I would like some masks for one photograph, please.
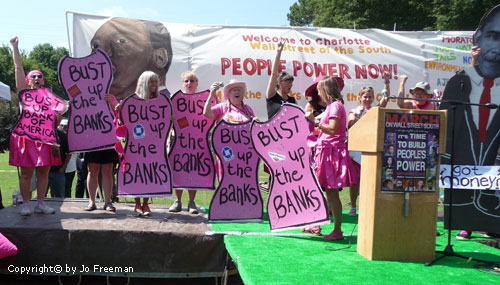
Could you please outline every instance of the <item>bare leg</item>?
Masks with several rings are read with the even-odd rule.
[[[181,202],[183,190],[175,190],[175,194],[177,199],[177,201]]]
[[[359,184],[354,185],[350,186],[350,190],[349,191],[350,196],[351,208],[356,208],[357,200],[359,193]]]
[[[147,212],[151,212],[151,211],[148,204],[149,198],[143,198],[143,204],[142,208],[145,213]]]
[[[189,195],[189,199],[190,201],[194,201],[196,194],[197,190],[188,190]]]
[[[88,167],[87,186],[89,194],[89,203],[95,204],[95,201],[98,184],[99,164],[95,163],[88,163]]]
[[[38,204],[43,203],[46,194],[48,183],[48,175],[51,167],[49,166],[42,166],[40,167],[36,167],[37,183],[37,202]]]
[[[33,167],[20,167],[20,172],[19,185],[21,194],[23,198],[23,202],[25,203],[29,203],[30,199],[31,199],[30,184],[32,178],[33,172],[35,168]]]
[[[341,233],[342,215],[342,204],[339,195],[339,191],[338,189],[334,189],[326,188],[327,199],[333,214],[334,220],[334,228],[333,230],[338,233]]]
[[[140,198],[135,198],[135,211],[141,213],[142,213],[142,209],[140,201]]]
[[[102,177],[102,186],[104,191],[105,201],[106,203],[111,202],[112,193],[113,187],[113,166],[112,162],[107,164],[103,164],[101,167]]]

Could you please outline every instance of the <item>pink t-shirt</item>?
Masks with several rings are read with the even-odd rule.
[[[228,111],[228,102],[224,102],[216,105],[212,107],[212,111],[214,115],[215,120],[222,119],[227,122],[234,123],[242,123],[246,122],[250,120],[255,116],[253,111],[249,105],[243,105],[243,109],[240,109],[233,105],[230,105],[230,110]]]
[[[419,102],[415,100],[412,100],[412,109],[429,110],[436,110],[436,104],[435,106],[432,102],[426,101],[426,103],[424,105],[420,106],[418,104]]]
[[[318,140],[318,143],[323,144],[334,143],[332,142],[339,141],[344,143],[347,138],[346,133],[346,112],[343,104],[339,101],[335,101],[327,106],[325,112],[324,110],[325,115],[320,121],[320,123],[328,125],[330,118],[336,118],[340,119],[340,124],[337,133],[333,137],[328,134],[321,131],[320,132]]]

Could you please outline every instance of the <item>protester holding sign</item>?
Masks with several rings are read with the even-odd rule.
[[[84,159],[87,163],[88,170],[87,185],[89,193],[89,204],[84,209],[84,211],[93,211],[97,209],[95,202],[96,191],[97,192],[99,172],[101,172],[101,184],[104,191],[105,201],[103,208],[105,211],[115,212],[116,208],[112,204],[111,200],[113,184],[113,168],[115,163],[118,163],[118,155],[114,149],[102,150],[84,153]],[[110,105],[111,109],[116,111],[117,100],[113,95],[107,94],[103,97],[108,103]]]
[[[33,210],[37,213],[53,214],[56,211],[43,202],[47,189],[50,166],[61,165],[61,158],[59,154],[59,149],[55,146],[38,141],[32,140],[27,137],[16,134],[13,132],[10,139],[10,150],[9,165],[20,167],[20,172],[19,183],[23,201],[20,212],[21,215],[31,215],[31,208],[29,202],[31,197],[30,188],[30,182],[33,175],[33,171],[36,170],[37,182],[37,204]],[[45,83],[45,79],[42,72],[37,70],[31,70],[26,77],[18,45],[18,37],[13,37],[10,41],[13,48],[13,55],[15,70],[16,87],[18,91],[40,89]],[[37,114],[41,117],[48,117],[54,115],[47,113],[55,111],[49,106],[46,115],[43,110]],[[20,110],[22,111],[25,103],[20,101]],[[46,101],[45,97],[42,101]]]
[[[342,205],[339,195],[339,188],[352,186],[359,182],[360,169],[358,164],[354,163],[350,157],[345,142],[347,138],[346,133],[346,122],[347,116],[343,104],[343,100],[337,82],[334,77],[327,76],[320,81],[317,88],[320,96],[328,105],[325,111],[325,114],[321,120],[315,121],[314,115],[310,112],[306,113],[306,117],[320,129],[320,134],[315,149],[314,159],[316,166],[315,172],[321,186],[325,188],[327,198],[333,213],[334,219],[334,230],[328,235],[324,236],[324,240],[339,240],[344,238],[341,230],[342,218]]]
[[[422,99],[432,99],[433,94],[430,87],[429,83],[424,81],[417,83],[414,88],[410,89],[410,92],[415,99],[421,99],[418,100],[404,99],[405,91],[405,84],[408,78],[407,74],[400,76],[400,86],[397,103],[400,108],[410,109],[431,110],[436,110],[436,106],[432,102],[428,101]]]
[[[155,73],[151,71],[144,71],[140,76],[138,80],[136,89],[135,94],[142,99],[147,100],[153,99],[159,97],[159,76]],[[149,197],[143,197],[143,202],[141,207],[140,198],[135,198],[135,213],[147,217],[152,215],[149,205],[148,206]]]
[[[186,71],[181,76],[183,87],[185,94],[192,94],[196,93],[198,85],[198,78],[195,73],[191,71]],[[181,202],[183,190],[181,189],[175,189],[175,193],[177,200],[171,206],[169,209],[169,212],[180,212],[182,209],[182,204]],[[189,198],[188,207],[188,212],[192,214],[197,214],[198,212],[195,201],[196,194],[196,190],[192,190],[188,189]]]

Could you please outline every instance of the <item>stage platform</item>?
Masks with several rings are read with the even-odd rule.
[[[10,206],[0,211],[0,231],[19,248],[18,254],[0,260],[0,274],[17,274],[9,271],[29,267],[33,270],[44,270],[46,275],[57,274],[56,266],[61,266],[61,275],[97,275],[139,277],[178,278],[217,277],[222,275],[226,259],[226,252],[223,241],[223,236],[210,236],[205,234],[210,228],[204,213],[193,215],[184,211],[179,213],[169,213],[167,205],[150,205],[153,213],[152,217],[134,217],[134,204],[115,203],[116,214],[102,210],[103,203],[97,203],[98,210],[87,212],[82,210],[87,204],[86,200],[67,199],[63,201],[48,201],[47,203],[57,211],[54,215],[34,214],[25,218],[19,214],[20,206]],[[40,275],[39,271],[31,274]],[[36,202],[32,202],[32,209]]]
[[[227,250],[237,265],[241,278],[245,284],[433,284],[500,284],[500,270],[488,271],[481,264],[454,257],[446,257],[430,267],[426,267],[423,262],[371,261],[356,253],[357,217],[349,217],[348,211],[344,211],[342,228],[347,239],[340,241],[325,241],[319,236],[305,235],[299,230],[294,230],[277,233],[270,233],[268,218],[261,224],[215,224],[211,227],[216,233],[225,235],[224,240]],[[455,252],[473,258],[500,262],[500,250],[480,243],[477,241],[496,243],[495,239],[487,239],[474,232],[471,240],[463,241],[454,238],[458,231],[453,231],[452,243]],[[447,232],[443,228],[442,222],[438,222],[437,228],[441,234],[437,239],[437,250],[443,250],[447,243]],[[332,224],[322,226],[324,235],[332,232]]]

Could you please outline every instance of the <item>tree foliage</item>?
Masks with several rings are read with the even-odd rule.
[[[9,148],[10,130],[16,122],[19,114],[19,111],[13,61],[12,50],[7,46],[4,45],[0,47],[0,81],[10,86],[11,90],[11,95],[12,101],[10,102],[0,99],[0,153]],[[57,64],[61,57],[68,54],[68,49],[61,47],[55,48],[48,44],[38,44],[28,55],[22,50],[21,55],[25,72],[27,73],[31,70],[37,69],[43,72],[46,79],[46,85],[50,86],[55,94],[63,98],[68,99],[58,81],[57,76]]]
[[[386,0],[299,0],[291,6],[287,16],[291,26],[298,26],[334,27],[341,28],[355,28],[359,29],[376,28],[387,30],[393,30],[396,24],[396,30],[416,31],[421,30],[474,30],[483,14],[496,5],[498,0],[410,0],[406,1]]]

